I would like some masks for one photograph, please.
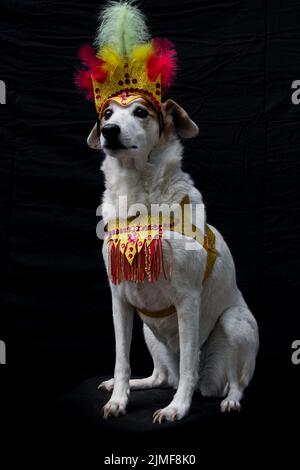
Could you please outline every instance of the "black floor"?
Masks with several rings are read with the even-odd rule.
[[[270,461],[284,461],[286,469],[288,461],[294,462],[294,457],[298,450],[298,443],[299,434],[296,428],[299,421],[299,390],[292,386],[289,376],[283,373],[283,369],[279,364],[276,372],[276,367],[258,363],[256,374],[250,386],[246,391],[241,412],[227,415],[220,413],[220,399],[201,397],[200,393],[195,394],[189,415],[181,421],[173,423],[152,424],[152,415],[155,410],[168,404],[174,392],[170,389],[164,390],[135,391],[131,393],[126,415],[118,418],[103,420],[101,416],[101,409],[109,397],[109,393],[97,390],[97,386],[106,376],[95,376],[79,381],[73,386],[66,386],[62,393],[53,395],[53,384],[50,379],[47,388],[46,371],[41,371],[40,376],[28,377],[26,382],[24,376],[15,377],[7,389],[9,396],[8,418],[6,435],[10,443],[9,457],[12,461],[16,460],[24,465],[30,463],[31,467],[43,468],[42,462],[51,463],[51,468],[57,468],[58,463],[69,469],[81,461],[80,468],[102,468],[105,458],[113,456],[138,456],[146,462],[139,462],[139,469],[142,465],[152,468],[147,462],[150,454],[162,454],[195,455],[200,468],[204,461],[210,465],[221,462],[222,466],[240,467],[250,462],[258,466],[263,454]],[[4,438],[1,452],[6,449]]]

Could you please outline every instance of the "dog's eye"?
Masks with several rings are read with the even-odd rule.
[[[108,108],[108,110],[107,108],[104,112],[104,119],[107,120],[111,117],[112,113],[112,110]]]
[[[139,107],[135,109],[134,114],[136,116],[142,119],[146,118],[148,115],[149,114],[147,110],[143,108]]]

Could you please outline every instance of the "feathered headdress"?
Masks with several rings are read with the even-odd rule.
[[[162,93],[164,93],[170,85],[174,77],[176,69],[176,52],[173,45],[169,40],[158,38],[150,39],[145,17],[141,11],[135,6],[131,0],[126,1],[111,1],[100,14],[100,23],[95,42],[97,52],[89,45],[84,46],[79,50],[79,55],[85,68],[77,72],[75,79],[77,84],[85,93],[89,100],[94,97],[97,113],[101,116],[108,102],[113,100],[124,106],[140,96],[151,102],[158,112],[160,110]]]

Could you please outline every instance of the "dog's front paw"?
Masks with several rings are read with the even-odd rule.
[[[157,410],[153,415],[153,423],[161,423],[164,421],[169,421],[173,422],[177,420],[180,420],[187,415],[189,410],[187,407],[181,406],[176,406],[168,405],[168,406],[162,409]]]
[[[117,417],[126,413],[126,403],[121,401],[109,400],[106,404],[102,409],[102,415],[104,419],[108,419],[110,417]]]
[[[113,390],[114,384],[114,380],[113,378],[102,382],[98,385],[98,389],[100,389],[104,391],[108,391],[109,392]]]
[[[221,412],[240,411],[241,407],[241,405],[239,401],[238,400],[234,400],[227,397],[221,402]]]

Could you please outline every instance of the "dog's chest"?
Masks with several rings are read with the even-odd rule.
[[[155,283],[150,283],[146,281],[143,283],[136,283],[124,281],[116,287],[120,295],[129,303],[137,308],[152,310],[160,310],[169,306],[172,302],[172,286],[162,278],[157,280]]]
[[[179,343],[178,336],[178,323],[176,314],[156,318],[142,313],[138,310],[138,308],[154,311],[160,311],[172,304],[173,292],[171,286],[162,279],[162,281],[159,280],[154,284],[148,282],[135,284],[131,282],[122,282],[117,288],[121,296],[127,300],[132,305],[137,306],[137,312],[144,323],[151,329],[155,336],[163,342],[167,344],[174,353],[178,352]]]

